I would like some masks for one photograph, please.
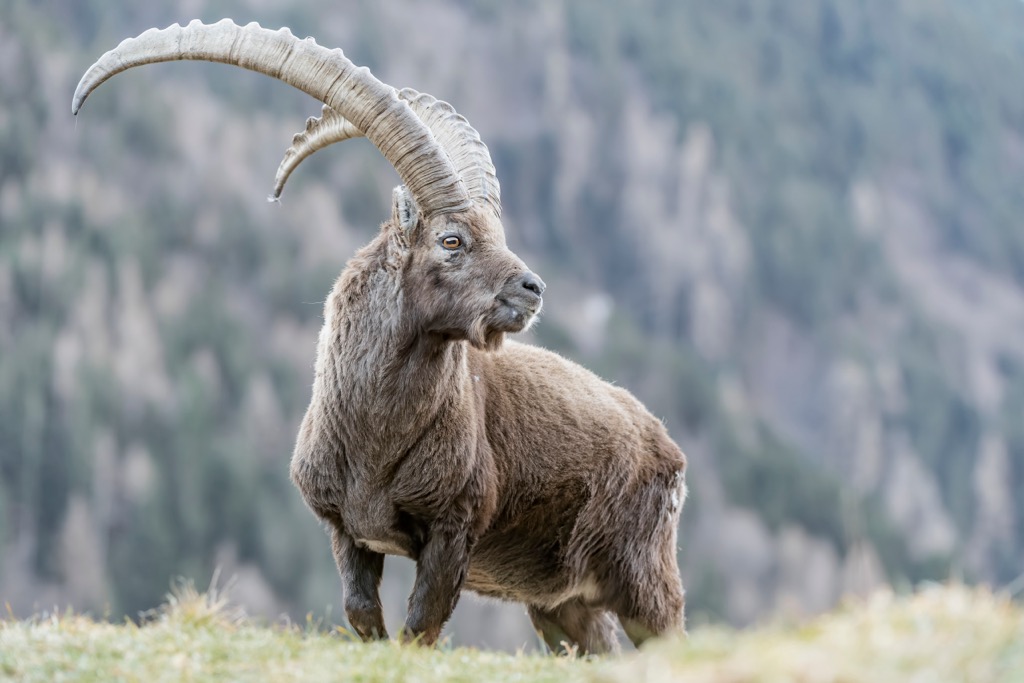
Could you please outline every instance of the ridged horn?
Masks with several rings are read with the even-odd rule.
[[[296,167],[312,154],[332,144],[355,138],[363,137],[363,132],[338,112],[327,105],[324,105],[320,117],[311,117],[307,120],[305,130],[293,136],[291,145],[286,151],[276,173],[274,187],[270,199],[275,200],[279,198],[289,177]]]
[[[448,103],[425,93],[420,93],[410,88],[404,88],[399,93],[399,97],[408,102],[410,107],[431,130],[437,140],[448,154],[465,185],[470,198],[477,202],[486,202],[498,217],[501,213],[500,198],[500,187],[488,149],[475,129]]]
[[[425,215],[463,211],[473,204],[452,161],[428,127],[397,94],[394,89],[378,80],[364,67],[357,67],[338,49],[332,50],[319,45],[312,38],[298,39],[286,28],[275,31],[264,29],[254,22],[242,28],[226,18],[211,26],[194,20],[186,28],[176,24],[162,30],[151,29],[136,37],[124,40],[118,47],[106,53],[86,71],[77,88],[72,102],[72,113],[77,114],[85,100],[94,89],[111,77],[132,67],[166,61],[197,60],[227,63],[265,74],[289,84],[330,106],[366,135],[394,167]]]
[[[428,127],[452,160],[473,201],[485,203],[500,217],[500,186],[487,148],[474,128],[448,103],[409,88],[398,91],[398,97],[407,102],[411,108]],[[279,197],[288,178],[298,165],[312,154],[332,144],[363,135],[358,128],[337,111],[325,105],[321,117],[308,119],[304,132],[295,135],[277,171],[272,198]]]

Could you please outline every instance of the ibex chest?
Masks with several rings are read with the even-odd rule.
[[[403,556],[415,559],[425,540],[425,524],[420,524],[410,515],[400,510],[382,496],[373,502],[363,499],[355,505],[347,505],[344,519],[346,530],[353,538],[357,545],[378,553]]]
[[[430,448],[431,438],[427,437],[391,467],[377,472],[372,477],[350,476],[345,496],[343,516],[346,529],[359,545],[379,553],[401,555],[415,559],[427,538],[427,529],[434,520],[445,515],[465,487],[469,472],[468,463],[454,461],[445,448]]]

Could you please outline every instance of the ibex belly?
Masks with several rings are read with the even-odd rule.
[[[590,573],[576,580],[570,576],[540,573],[522,573],[515,575],[505,572],[487,573],[471,564],[467,577],[466,588],[480,595],[508,601],[521,602],[552,609],[572,599],[580,598],[587,603],[597,603],[603,598],[603,591],[594,574]]]
[[[527,514],[521,520],[527,523],[487,533],[478,541],[471,554],[466,587],[482,595],[552,607],[576,597],[589,601],[598,599],[601,592],[595,578],[585,565],[574,568],[567,564],[566,549],[569,541],[567,530],[573,528],[571,523],[554,524],[544,527],[533,523]]]

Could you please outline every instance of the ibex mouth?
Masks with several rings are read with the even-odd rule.
[[[498,314],[495,327],[505,332],[520,332],[531,327],[542,307],[542,299],[538,296],[529,301],[504,297],[500,297],[496,300],[501,304]]]
[[[546,286],[542,279],[534,273],[527,269],[507,283],[496,300],[501,304],[500,313],[505,317],[503,331],[515,333],[528,329],[536,320],[543,303],[542,296]]]

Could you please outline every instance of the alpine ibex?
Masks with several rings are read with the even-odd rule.
[[[313,119],[295,140],[278,173],[275,197],[295,165],[319,147],[364,134],[394,166],[404,184],[394,191],[392,213],[377,237],[348,261],[326,302],[311,402],[303,419],[291,463],[291,475],[309,507],[328,527],[344,588],[346,616],[362,639],[387,638],[378,591],[385,553],[415,559],[417,570],[402,638],[434,644],[463,590],[524,603],[535,626],[553,651],[566,643],[593,654],[617,648],[613,613],[635,644],[655,635],[684,631],[684,596],[676,561],[676,529],[685,493],[685,457],[664,428],[632,395],[554,353],[503,339],[530,326],[540,310],[545,285],[506,245],[500,214],[499,187],[489,153],[474,129],[447,104],[410,90],[396,91],[335,51],[289,33],[223,21],[214,25],[193,24],[148,31],[102,56],[84,75],[72,101],[75,114],[91,91],[111,76],[137,65],[185,59],[231,63],[283,80],[326,104],[323,119]]]

